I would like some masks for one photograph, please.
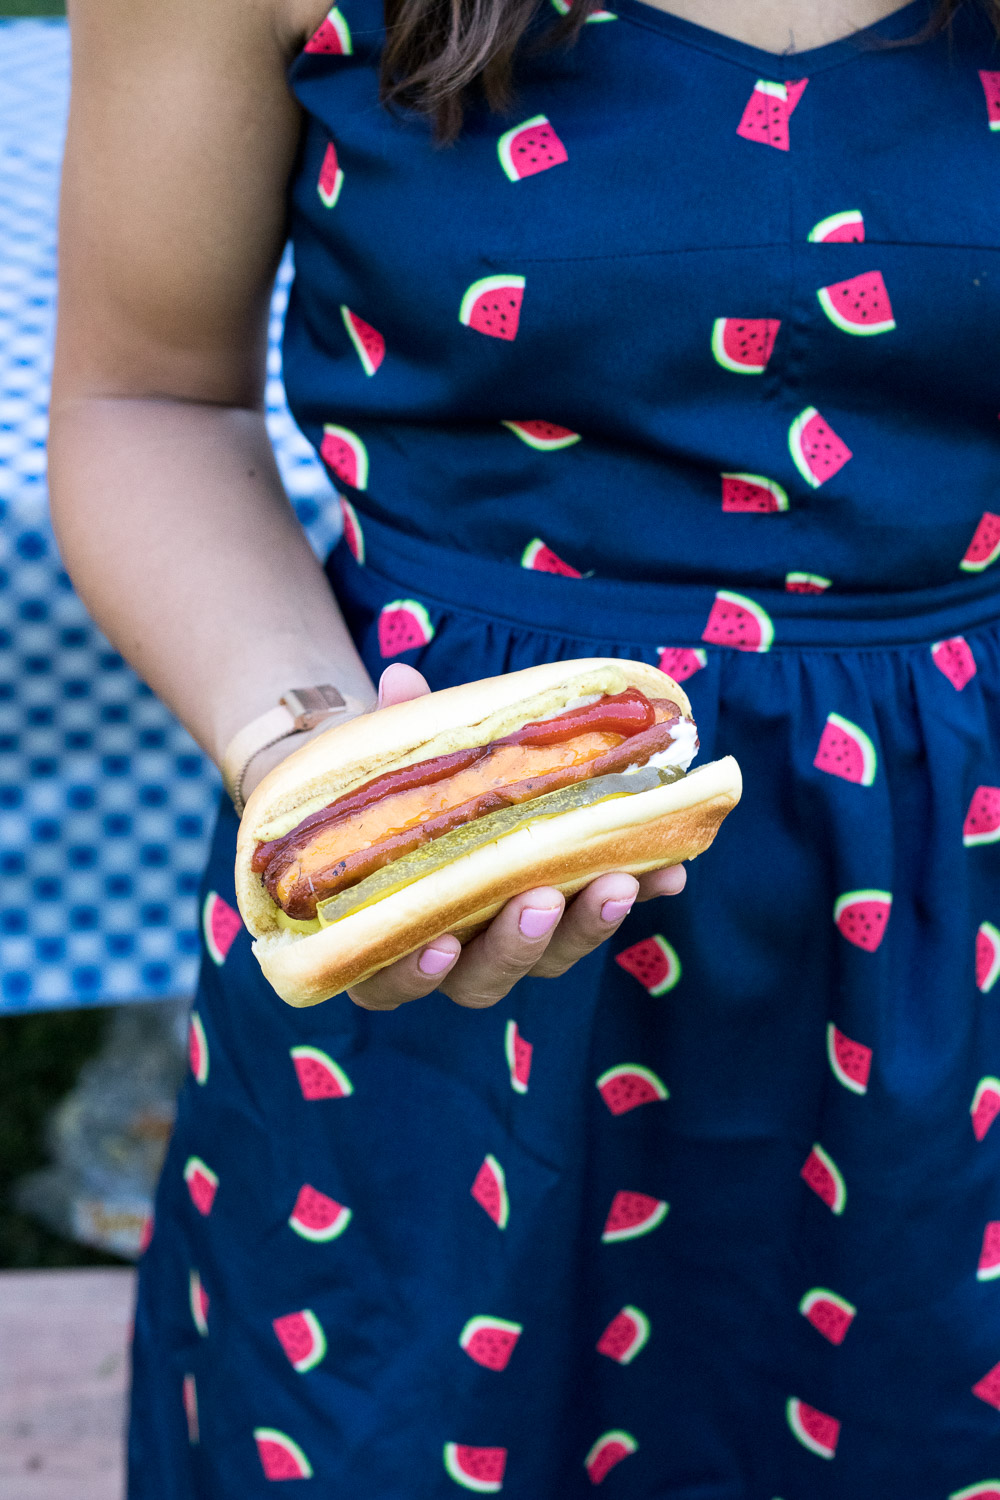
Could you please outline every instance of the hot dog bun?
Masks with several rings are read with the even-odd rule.
[[[472,852],[316,932],[304,935],[279,927],[276,906],[250,865],[258,841],[282,836],[312,812],[388,770],[498,739],[529,721],[557,713],[578,698],[597,693],[618,694],[632,685],[652,698],[669,698],[688,716],[691,704],[679,684],[649,665],[607,658],[549,664],[441,691],[361,717],[321,735],[279,764],[257,787],[247,803],[239,831],[236,866],[236,897],[263,971],[281,998],[296,1007],[320,1003],[447,931],[464,939],[491,918],[509,898],[533,886],[551,885],[570,895],[607,870],[642,871],[695,857],[710,845],[722,820],[740,798],[740,771],[732,757],[713,763],[672,784],[579,808],[534,823]]]

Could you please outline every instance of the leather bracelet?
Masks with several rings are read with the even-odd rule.
[[[292,735],[324,725],[333,728],[333,721],[350,719],[366,711],[370,705],[352,697],[346,697],[331,683],[287,690],[276,706],[257,717],[237,732],[228,744],[221,762],[222,780],[238,814],[242,815],[245,805],[243,786],[247,772],[256,756]]]

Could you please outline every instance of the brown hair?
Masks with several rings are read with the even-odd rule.
[[[533,18],[547,0],[384,0],[388,39],[382,57],[381,88],[383,102],[415,109],[433,119],[438,140],[449,143],[460,133],[466,105],[478,95],[492,111],[502,112],[511,105],[513,93],[512,77],[514,56]],[[947,29],[958,12],[968,3],[981,5],[989,13],[1000,37],[1000,0],[939,0],[926,26],[908,42],[919,43]],[[576,0],[548,30],[545,41],[550,45],[573,43],[590,12],[600,7],[601,0]]]

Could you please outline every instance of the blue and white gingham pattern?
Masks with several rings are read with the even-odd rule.
[[[0,23],[0,1011],[177,996],[193,989],[199,944],[195,897],[217,794],[217,776],[190,739],[89,622],[58,558],[48,518],[45,482],[45,446],[55,288],[56,195],[68,93],[68,35],[63,21],[26,20]],[[317,551],[324,552],[338,534],[338,508],[322,471],[284,406],[278,342],[292,268],[285,259],[273,301],[267,390],[268,424],[285,482]]]

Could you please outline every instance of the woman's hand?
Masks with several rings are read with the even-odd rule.
[[[481,1009],[498,1003],[523,976],[557,977],[615,933],[634,903],[682,891],[687,877],[682,865],[651,871],[638,879],[622,872],[599,876],[567,905],[560,891],[548,886],[524,893],[508,902],[483,932],[462,948],[456,938],[447,934],[347,991],[357,1005],[370,1010],[390,1010],[439,989],[459,1005]],[[394,664],[383,673],[379,693],[379,706],[406,701],[430,691],[422,675],[403,664]]]

